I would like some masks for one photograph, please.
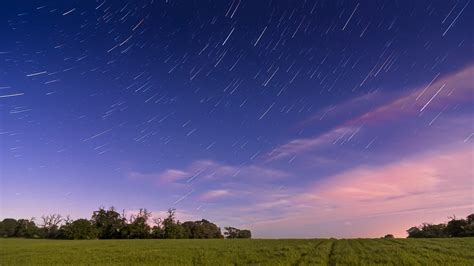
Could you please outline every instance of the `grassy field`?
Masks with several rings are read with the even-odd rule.
[[[325,239],[303,240],[142,240],[86,240],[82,241],[54,240],[0,239],[0,265],[73,264],[146,265],[470,265],[474,265],[474,238],[458,238],[456,239],[364,239],[340,240]]]

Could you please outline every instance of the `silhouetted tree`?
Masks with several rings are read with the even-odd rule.
[[[18,225],[18,221],[12,218],[5,218],[0,224],[0,236],[5,237],[13,237],[15,236]]]
[[[468,226],[468,222],[466,220],[462,219],[457,219],[455,218],[457,217],[453,216],[446,226],[446,231],[449,236],[454,237],[460,237],[465,236],[464,231],[465,231],[465,227]]]
[[[238,238],[251,238],[251,231],[249,230],[240,230],[239,235],[238,233]]]
[[[230,239],[235,238],[251,238],[251,231],[249,230],[242,230],[232,227],[225,227],[226,232],[224,233],[225,237]]]
[[[151,237],[159,239],[160,238],[164,238],[164,231],[162,227],[162,221],[164,221],[160,218],[153,218],[153,221],[154,225],[151,230]]]
[[[149,212],[145,209],[140,209],[138,214],[134,215],[131,215],[130,219],[128,224],[125,225],[123,232],[123,236],[126,238],[148,238],[152,235],[150,235],[151,229],[147,222],[148,222],[148,220],[151,216],[151,212]]]
[[[29,219],[20,219],[18,220],[18,224],[16,230],[15,236],[18,237],[35,238],[39,238],[41,235],[40,230],[36,225],[33,218]]]
[[[77,219],[79,220],[72,221],[68,221],[65,225],[61,226],[61,229],[63,238],[68,239],[96,239],[98,235],[98,231],[97,229],[89,220],[85,219]]]
[[[104,239],[113,239],[122,238],[122,231],[126,223],[126,219],[119,214],[119,213],[115,211],[114,207],[111,207],[107,210],[101,207],[98,211],[94,211],[91,219],[92,223],[97,229],[99,238]]]
[[[196,238],[200,239],[207,238],[223,238],[220,228],[216,225],[204,219],[200,221],[188,221],[183,223],[182,225],[186,233],[187,238]]]
[[[470,237],[474,236],[474,214],[470,214],[472,215],[467,216],[466,221],[467,224],[464,227],[464,229],[463,236]]]
[[[429,238],[452,237],[461,237],[474,236],[474,214],[470,214],[466,219],[456,219],[456,217],[450,217],[450,221],[446,224],[434,224],[424,223],[420,226],[416,227],[412,227],[407,230],[408,236],[410,238]]]
[[[238,233],[240,230],[236,228],[232,227],[226,227],[224,228],[225,230],[224,234],[226,238],[232,239],[233,238],[237,238],[238,234]]]
[[[42,233],[45,238],[57,238],[59,235],[59,227],[60,223],[64,220],[60,214],[50,214],[52,215],[42,216],[42,223],[41,227]]]
[[[164,238],[169,239],[177,239],[184,238],[186,237],[186,233],[180,222],[175,220],[175,209],[169,209],[168,212],[168,216],[164,219],[162,223],[163,229],[163,234]]]
[[[408,236],[408,238],[417,238],[422,237],[422,233],[420,229],[421,228],[419,228],[415,226],[416,227],[412,227],[407,230]]]
[[[432,224],[424,223],[421,229],[423,233],[423,237],[428,238],[437,238],[446,237],[448,236],[446,232],[446,225],[444,224]]]
[[[471,214],[467,216],[466,219],[467,223],[470,224],[474,224],[474,214]]]
[[[421,226],[417,227],[413,227],[408,230],[407,229],[408,237],[411,238],[435,238],[448,237],[448,235],[446,231],[446,225],[444,224],[435,224],[423,223]]]
[[[201,239],[204,238],[223,238],[221,230],[216,224],[204,219],[197,221],[189,221],[182,223],[176,219],[176,215],[175,209],[169,209],[167,215],[164,219],[158,218],[153,218],[154,226],[150,228],[149,221],[153,214],[145,209],[140,209],[138,213],[132,214],[128,219],[125,213],[125,209],[120,215],[112,206],[108,209],[101,208],[93,212],[91,220],[84,219],[72,220],[69,215],[64,217],[58,214],[47,215],[41,217],[42,223],[40,227],[37,227],[33,219],[21,219],[17,220],[10,218],[5,219],[0,222],[0,237],[16,237],[39,238],[62,239],[108,239],[155,238],[168,239],[191,238]],[[242,230],[232,227],[226,227],[225,234],[227,238],[251,238],[251,234],[250,230]]]

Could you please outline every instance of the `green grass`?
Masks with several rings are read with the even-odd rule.
[[[165,240],[86,240],[82,241],[52,240],[0,239],[0,265],[29,265],[48,264],[63,265],[67,264],[84,265],[98,264],[119,265],[470,265],[474,265],[474,238],[452,238],[450,239],[366,239],[334,240],[330,239],[298,240]]]

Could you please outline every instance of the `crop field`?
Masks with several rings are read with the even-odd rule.
[[[0,239],[0,265],[26,265],[49,264],[63,265],[67,264],[84,265],[98,264],[119,265],[470,265],[474,265],[474,238],[448,238],[444,239],[358,239],[344,240],[322,239],[302,240],[304,239],[264,240],[255,239],[229,240],[219,239],[213,240],[58,240]]]

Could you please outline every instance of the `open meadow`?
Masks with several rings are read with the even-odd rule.
[[[349,240],[317,239],[306,240],[300,239],[268,240],[252,239],[174,240],[44,240],[17,239],[0,239],[0,265],[9,265],[53,264],[58,265],[73,264],[146,265],[328,265],[474,265],[474,238],[414,239],[353,239]]]

